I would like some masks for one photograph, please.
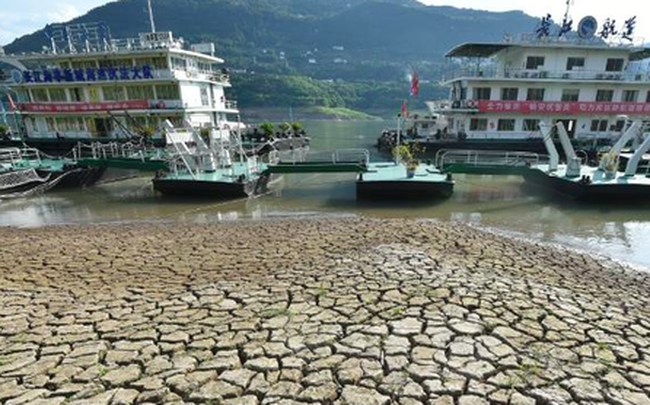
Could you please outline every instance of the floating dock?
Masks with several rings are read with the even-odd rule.
[[[412,176],[408,176],[406,165],[400,163],[388,162],[384,163],[370,163],[366,172],[359,173],[356,183],[356,194],[359,199],[389,199],[393,200],[406,199],[425,199],[448,198],[453,194],[454,184],[450,174],[443,173],[431,164],[419,164]]]

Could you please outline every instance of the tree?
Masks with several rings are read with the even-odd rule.
[[[291,129],[291,125],[289,123],[285,122],[284,122],[280,124],[280,130],[281,130],[283,134],[285,134]]]
[[[270,138],[273,136],[274,132],[274,125],[271,123],[267,122],[260,125],[260,128],[265,135],[269,138]]]
[[[302,124],[298,122],[295,122],[291,124],[292,129],[295,134],[300,134],[303,129]]]

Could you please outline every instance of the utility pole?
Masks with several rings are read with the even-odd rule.
[[[148,10],[151,28],[151,32],[154,33],[156,32],[154,17],[153,12],[152,4],[152,0],[147,0]]]

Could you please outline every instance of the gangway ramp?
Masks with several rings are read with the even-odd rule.
[[[541,164],[548,162],[548,156],[528,152],[506,151],[468,150],[440,150],[436,155],[435,162],[435,166],[446,173],[487,175],[522,175],[528,171],[531,166]]]
[[[296,174],[319,173],[364,173],[369,171],[369,151],[362,149],[344,149],[329,153],[313,153],[307,154],[301,153],[297,153],[286,159],[282,159],[268,167],[267,172],[271,174]]]

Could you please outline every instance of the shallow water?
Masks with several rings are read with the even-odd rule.
[[[277,184],[272,194],[252,199],[222,202],[192,201],[167,198],[154,194],[148,176],[82,190],[54,192],[28,199],[0,202],[0,225],[28,227],[61,224],[96,223],[134,221],[180,221],[206,223],[230,220],[293,216],[362,214],[371,216],[421,218],[459,221],[492,228],[519,236],[589,251],[650,268],[650,206],[584,205],[552,197],[532,194],[522,187],[523,181],[517,176],[471,176],[457,175],[455,193],[449,200],[437,202],[396,204],[357,202],[355,198],[354,174],[308,174],[304,175],[287,175]],[[371,148],[382,128],[391,124],[384,122],[340,123],[334,122],[309,122],[304,125],[312,138],[312,150],[323,151],[344,148],[367,148],[372,151],[374,160],[382,159]]]

